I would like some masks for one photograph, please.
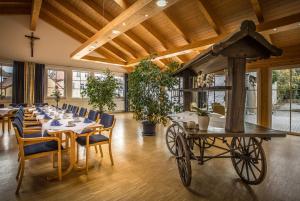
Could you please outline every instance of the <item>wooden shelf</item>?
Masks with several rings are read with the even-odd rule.
[[[214,87],[206,87],[200,88],[184,89],[179,89],[182,91],[191,92],[206,91],[222,91],[231,90],[231,86],[216,86]]]

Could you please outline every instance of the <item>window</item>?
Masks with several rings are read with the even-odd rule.
[[[247,122],[256,124],[257,122],[257,73],[255,72],[248,72],[245,77],[246,95],[245,114],[245,121]]]
[[[47,96],[50,97],[55,89],[55,87],[56,85],[64,98],[65,95],[65,73],[64,71],[56,70],[50,70],[49,68],[48,73],[47,80]]]
[[[115,94],[116,92],[116,97],[120,98],[124,97],[125,84],[124,77],[122,76],[114,76],[115,80],[116,78],[119,84],[119,88],[116,90]],[[97,78],[103,79],[105,78],[105,74],[101,73],[94,73],[94,76]]]
[[[125,84],[124,77],[122,76],[115,76],[115,77],[117,80],[119,84],[119,86],[117,90],[116,91],[116,97],[120,98],[124,97]]]
[[[273,70],[272,73],[272,128],[276,129],[290,132],[299,133],[300,129],[299,119],[300,115],[299,110],[300,112],[300,68],[293,68],[291,69]]]
[[[5,64],[1,64],[0,62],[0,99],[3,99],[8,97],[12,97],[12,83],[13,67],[11,65]]]
[[[82,90],[85,88],[89,74],[88,72],[74,71],[73,70],[72,81],[72,97],[75,98],[79,98],[83,97],[81,95]]]

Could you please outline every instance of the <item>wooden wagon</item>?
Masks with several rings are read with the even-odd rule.
[[[245,82],[246,63],[254,61],[258,59],[266,59],[272,56],[280,56],[282,51],[268,42],[262,35],[255,31],[256,27],[253,21],[244,21],[241,25],[240,30],[219,43],[212,46],[189,62],[175,73],[183,75],[184,83],[183,96],[185,109],[189,108],[192,98],[192,93],[204,90],[195,88],[189,76],[200,72],[209,73],[215,72],[226,69],[227,73],[225,90],[227,106],[225,128],[209,127],[208,131],[201,131],[196,128],[191,129],[187,128],[186,123],[191,120],[189,116],[175,115],[169,117],[172,119],[173,124],[167,129],[166,138],[167,145],[171,153],[175,155],[179,172],[182,182],[185,186],[189,186],[191,182],[191,160],[196,160],[201,165],[212,159],[219,158],[230,158],[237,173],[245,183],[254,185],[262,182],[265,177],[267,169],[266,157],[262,145],[264,141],[269,140],[273,137],[285,137],[287,133],[244,122],[245,98],[246,95]],[[213,147],[221,152],[214,155],[207,154],[206,149],[212,149]],[[187,70],[190,73],[182,73]],[[198,155],[194,152],[199,151]],[[216,143],[217,140],[222,143]],[[197,122],[196,118],[193,122]]]

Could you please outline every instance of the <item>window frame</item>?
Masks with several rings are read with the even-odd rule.
[[[2,62],[0,60],[1,68],[2,70],[2,67],[11,67],[12,69],[13,70],[14,70],[14,67],[12,63],[8,63]],[[3,98],[0,97],[0,101],[12,101],[12,97],[13,95],[12,93],[11,96],[6,96]],[[0,89],[1,91],[0,92],[2,91],[1,84]],[[13,75],[12,76],[12,83],[13,81]],[[12,90],[12,85],[11,87],[11,92]],[[13,73],[13,72],[12,70],[12,75]]]
[[[87,73],[89,78],[89,76],[94,76],[94,72],[82,70],[76,69],[72,69],[71,72],[72,79],[71,80],[71,88],[70,86],[71,90],[71,97],[69,98],[76,99],[88,99],[88,97],[80,97],[82,96],[78,97],[74,97],[73,94],[73,80],[74,82],[73,77],[73,73],[76,72],[83,73]],[[81,83],[81,75],[80,77],[80,85]],[[77,80],[76,80],[74,81],[79,81]],[[79,90],[81,90],[80,88]],[[80,92],[81,94],[81,91]]]
[[[45,76],[46,76],[46,98],[49,99],[54,99],[54,97],[52,96],[48,96],[48,74],[49,70],[56,71],[60,71],[64,72],[64,92],[61,98],[62,99],[66,99],[66,85],[67,87],[66,83],[67,84],[66,80],[67,78],[67,74],[65,70],[59,69],[47,68],[45,69],[47,72]]]

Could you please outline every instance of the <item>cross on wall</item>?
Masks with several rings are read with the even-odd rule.
[[[34,36],[34,34],[35,33],[31,32],[31,35],[25,35],[25,38],[26,36],[29,40],[30,39],[31,53],[31,57],[35,56],[34,55],[34,42],[35,40],[39,40],[41,38]]]

